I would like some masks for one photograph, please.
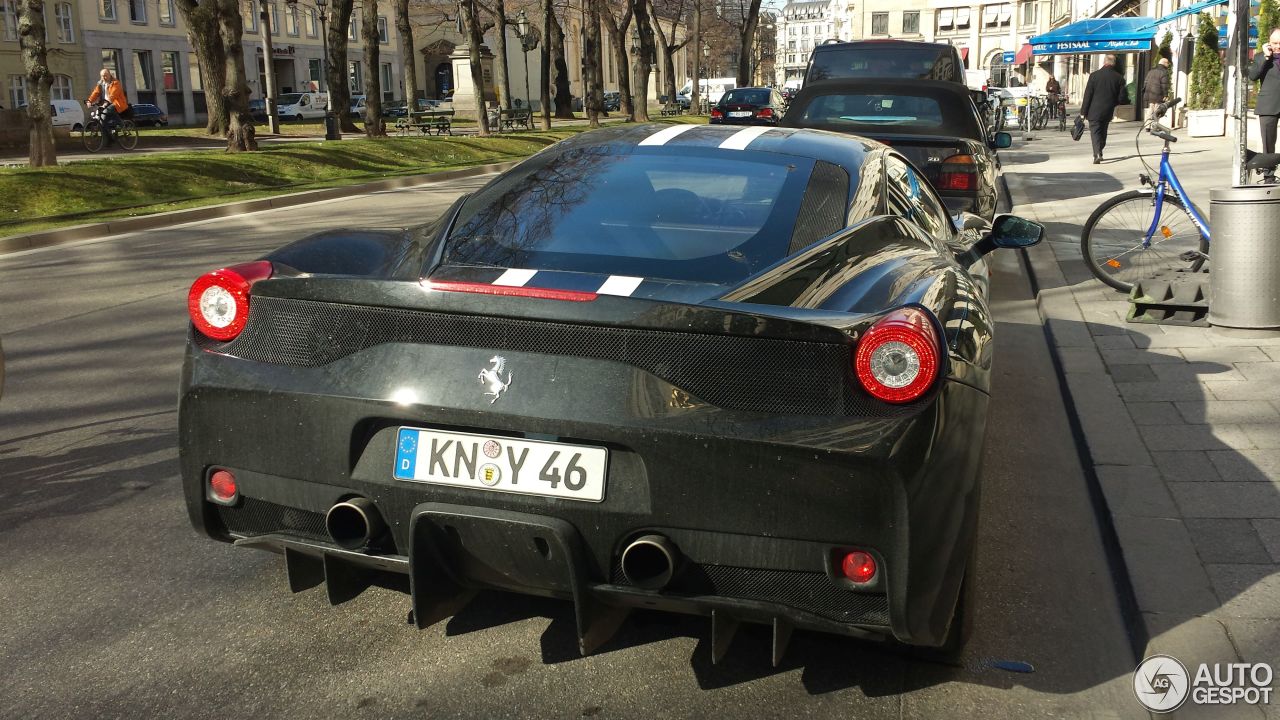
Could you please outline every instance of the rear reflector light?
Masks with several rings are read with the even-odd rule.
[[[197,279],[190,289],[188,297],[188,308],[191,321],[198,331],[214,340],[229,341],[238,336],[247,322],[251,286],[258,281],[270,278],[273,271],[270,261],[257,261],[210,272]]]
[[[225,470],[217,470],[210,475],[209,480],[208,496],[211,501],[227,505],[235,503],[238,498],[238,488],[235,476],[232,472]]]
[[[772,118],[774,115],[772,108],[764,108],[757,112],[757,116],[761,118]]]
[[[860,340],[855,357],[855,370],[861,385],[874,397],[887,402],[898,404],[911,402],[921,397],[932,385],[939,373],[941,354],[939,341],[934,325],[924,310],[913,307],[898,308],[874,324]]]
[[[877,573],[877,566],[874,559],[869,553],[861,551],[851,551],[844,554],[839,563],[840,572],[845,578],[856,584],[866,584],[872,581]]]
[[[709,117],[716,118],[723,118],[723,112],[718,109],[712,109]]]
[[[470,293],[501,296],[522,297],[579,302],[593,301],[598,297],[596,292],[561,290],[464,282],[440,282],[427,280],[422,283],[423,287],[430,290]]]
[[[978,185],[977,169],[972,155],[958,154],[944,160],[941,167],[938,185],[938,190],[952,190],[967,191],[976,190]]]

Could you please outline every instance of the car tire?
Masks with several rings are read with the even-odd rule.
[[[72,126],[71,131],[76,133],[83,132],[83,124],[77,123]]]
[[[294,120],[298,122],[302,122],[304,121],[304,117],[300,114],[299,114],[294,117]]]

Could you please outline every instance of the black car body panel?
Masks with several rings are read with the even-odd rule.
[[[159,107],[153,104],[139,103],[135,103],[130,106],[131,118],[137,126],[149,126],[156,127],[167,126],[169,123],[167,116]]]
[[[952,213],[971,212],[989,220],[993,218],[998,200],[998,158],[986,128],[968,90],[951,82],[918,80],[910,83],[884,80],[834,80],[807,85],[792,101],[787,115],[782,124],[786,127],[808,127],[869,137],[891,146],[909,159],[932,182]],[[872,116],[854,115],[841,117],[826,106],[834,99],[847,99],[861,106],[878,98],[891,98],[883,102],[918,102],[926,105],[933,114],[928,121],[901,123],[882,121]],[[940,177],[947,161],[957,156],[972,157],[977,177],[976,188],[969,190],[940,187]]]
[[[477,589],[496,588],[574,600],[584,652],[608,638],[625,608],[646,606],[711,616],[718,648],[740,619],[773,624],[776,659],[792,627],[938,646],[948,633],[976,528],[979,471],[992,359],[992,328],[974,236],[889,214],[884,167],[901,159],[882,146],[820,131],[644,125],[581,134],[547,149],[427,225],[401,232],[333,231],[292,244],[268,256],[275,274],[253,285],[247,325],[237,338],[220,342],[191,329],[182,375],[179,427],[183,483],[192,524],[212,538],[285,553],[291,588],[301,590],[325,582],[331,602],[343,602],[373,582],[410,590],[417,625],[429,625],[455,612]],[[810,242],[804,234],[745,276],[710,282],[642,276],[626,295],[605,294],[613,274],[538,268],[528,279],[537,292],[579,293],[573,300],[504,294],[510,267],[458,264],[455,233],[485,212],[489,197],[524,199],[536,184],[591,162],[600,153],[620,164],[632,156],[661,170],[664,158],[726,158],[755,164],[780,155],[797,173],[814,166],[805,197],[837,167],[846,173],[835,229]],[[396,479],[406,430],[484,435],[494,445],[551,441],[607,450],[607,470],[599,502]],[[941,377],[923,396],[902,406],[867,395],[851,368],[858,341],[885,312],[906,306],[926,311],[941,339]],[[634,582],[620,569],[620,554],[638,537],[660,535],[678,551],[669,582],[658,589]],[[366,498],[386,522],[387,534],[354,551],[326,532],[325,513],[349,498]],[[865,548],[884,570],[865,586],[852,586],[835,565],[846,548]],[[240,486],[236,503],[216,505],[206,493],[213,469],[234,471]],[[515,256],[536,264],[567,261],[531,245],[562,242],[527,233]],[[484,370],[500,356],[508,371],[501,395],[484,394]],[[613,175],[581,172],[547,202],[563,202],[578,182],[611,183]],[[432,456],[458,473],[469,461],[459,443],[454,457]],[[751,133],[749,148],[730,149],[741,133]]]
[[[725,93],[711,111],[709,124],[746,125],[777,125],[785,114],[786,104],[778,90],[766,87],[746,87],[733,89]],[[682,107],[688,108],[687,99]]]
[[[901,79],[946,81],[965,85],[964,64],[958,48],[950,44],[886,39],[872,39],[847,42],[827,42],[816,46],[810,56],[804,79],[805,87],[813,82],[840,79],[896,78]]]

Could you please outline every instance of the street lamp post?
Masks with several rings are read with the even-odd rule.
[[[532,99],[530,94],[528,54],[539,46],[539,38],[531,34],[530,24],[525,11],[521,9],[517,16],[515,24],[515,30],[520,41],[524,55],[525,93],[527,106],[532,112]]]

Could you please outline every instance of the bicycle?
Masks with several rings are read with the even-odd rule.
[[[1031,130],[1041,130],[1047,127],[1048,121],[1048,108],[1047,103],[1044,97],[1036,95],[1031,95],[1028,99]]]
[[[86,122],[82,132],[82,141],[86,150],[91,153],[96,153],[107,143],[110,135],[121,148],[127,151],[135,148],[138,141],[138,129],[132,120],[121,118],[113,130],[106,128],[108,124],[106,106],[100,103],[90,109],[90,119]]]
[[[1127,191],[1106,200],[1091,214],[1082,231],[1081,246],[1086,265],[1099,280],[1116,289],[1127,292],[1132,289],[1134,281],[1152,276],[1163,271],[1199,271],[1207,258],[1210,241],[1210,231],[1202,213],[1190,200],[1170,162],[1170,144],[1177,141],[1170,129],[1150,119],[1139,130],[1135,138],[1137,153],[1147,171],[1139,176],[1144,189]],[[1157,177],[1152,180],[1150,167],[1137,144],[1144,130],[1164,141]],[[1182,101],[1176,98],[1156,107],[1155,118]]]
[[[1060,92],[1054,100],[1054,113],[1058,119],[1059,131],[1062,132],[1067,130],[1067,94]]]

